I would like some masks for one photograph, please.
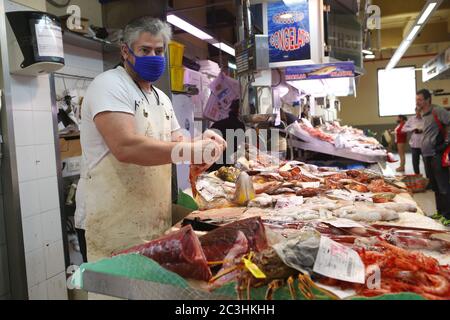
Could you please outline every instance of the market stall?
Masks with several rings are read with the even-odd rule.
[[[377,172],[365,170],[341,170],[310,165],[296,161],[282,161],[266,154],[259,153],[254,159],[240,159],[234,167],[224,167],[213,173],[193,172],[192,191],[199,209],[192,212],[160,238],[115,254],[112,258],[83,265],[78,275],[85,290],[130,299],[235,299],[347,299],[381,297],[401,298],[403,293],[409,298],[446,299],[450,297],[449,285],[450,233],[445,227],[425,216],[401,183]]]
[[[357,129],[347,126],[340,126],[338,122],[326,123],[320,127],[313,127],[309,121],[305,119],[301,120],[290,125],[286,130],[290,135],[289,144],[295,148],[316,152],[354,160],[366,163],[372,163],[385,162],[387,157],[387,152],[381,144],[374,138],[365,136],[362,130]]]
[[[450,233],[448,229],[425,215],[400,180],[386,173],[387,152],[377,140],[350,126],[341,126],[336,115],[340,105],[337,97],[356,95],[356,78],[364,73],[362,66],[362,27],[353,10],[336,6],[329,12],[328,31],[338,32],[343,19],[347,20],[344,33],[351,34],[352,43],[344,49],[326,34],[323,20],[323,2],[307,1],[289,5],[281,1],[262,2],[262,34],[253,35],[248,5],[239,8],[243,14],[240,37],[235,48],[238,81],[221,73],[207,87],[212,91],[200,108],[191,108],[207,119],[217,121],[226,117],[232,100],[239,97],[243,119],[248,128],[256,129],[257,143],[247,143],[233,164],[206,174],[206,166],[184,165],[184,188],[188,183],[191,187],[182,194],[192,211],[161,236],[133,247],[113,251],[110,258],[83,264],[72,278],[72,284],[87,291],[127,299],[324,299],[450,299]],[[335,166],[319,166],[295,157],[286,160],[282,151],[258,137],[261,129],[275,129],[286,136],[288,148],[351,159],[364,164],[380,164],[369,169],[342,169]],[[282,112],[295,120],[288,123],[281,119]],[[178,117],[185,107],[175,108]],[[263,143],[267,152],[260,151]],[[189,120],[194,117],[189,109]]]

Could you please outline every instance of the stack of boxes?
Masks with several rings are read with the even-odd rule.
[[[174,41],[169,42],[169,62],[170,72],[171,86],[171,90],[180,92],[184,91],[184,68],[182,64],[184,52],[184,45]]]

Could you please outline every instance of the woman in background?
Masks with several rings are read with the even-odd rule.
[[[397,145],[397,148],[400,159],[400,165],[401,166],[396,169],[397,172],[404,172],[405,170],[405,155],[406,147],[407,133],[402,131],[403,128],[407,120],[406,116],[403,115],[399,115],[397,119],[397,126],[395,129],[395,141]]]

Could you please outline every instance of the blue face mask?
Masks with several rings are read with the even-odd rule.
[[[139,77],[146,81],[153,82],[157,81],[163,73],[165,69],[165,56],[136,56],[130,47],[127,47],[131,53],[135,58],[135,63],[134,65],[127,60],[127,62],[132,69],[137,73]]]

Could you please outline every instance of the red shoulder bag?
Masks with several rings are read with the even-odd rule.
[[[445,149],[443,153],[441,161],[442,163],[442,167],[450,167],[450,145],[448,145]],[[437,114],[436,114],[433,109],[432,113],[435,121],[438,126],[441,133],[442,134],[443,134],[444,139],[447,139],[447,131],[444,127],[443,125],[438,118]]]

